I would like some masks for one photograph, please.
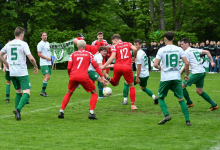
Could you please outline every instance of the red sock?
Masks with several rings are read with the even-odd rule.
[[[118,85],[116,81],[115,81],[112,77],[110,82],[113,86],[117,86]]]
[[[93,93],[92,93],[90,101],[90,110],[94,110],[96,106],[97,100],[97,94]]]
[[[66,106],[69,102],[71,95],[70,93],[66,93],[66,94],[63,99],[61,107],[62,111],[63,110],[67,107]]]
[[[135,101],[135,87],[130,87],[130,93],[131,105],[134,105]]]

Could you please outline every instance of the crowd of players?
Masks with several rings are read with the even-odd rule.
[[[194,105],[190,98],[186,87],[196,83],[196,92],[205,100],[212,105],[207,111],[212,111],[218,109],[218,106],[203,89],[206,71],[202,65],[200,57],[200,54],[207,55],[213,68],[215,65],[213,57],[209,51],[193,48],[190,47],[190,39],[184,37],[180,42],[180,47],[173,45],[174,33],[169,31],[164,34],[165,45],[161,42],[160,48],[155,55],[154,67],[161,71],[161,78],[158,93],[158,98],[147,86],[147,82],[149,78],[148,62],[148,58],[142,47],[142,41],[138,39],[134,40],[134,45],[128,42],[123,42],[119,34],[114,34],[111,38],[112,46],[108,44],[106,40],[103,39],[103,33],[99,32],[97,35],[97,40],[90,45],[86,44],[85,37],[81,34],[72,41],[77,45],[78,50],[70,55],[67,68],[69,76],[68,91],[64,96],[58,118],[63,119],[64,117],[64,111],[69,101],[72,94],[79,85],[82,85],[85,90],[91,93],[89,119],[97,119],[94,112],[98,96],[94,82],[98,80],[99,98],[103,98],[102,88],[110,83],[114,86],[118,85],[122,75],[125,79],[124,88],[123,92],[124,100],[120,105],[128,105],[127,98],[130,89],[131,110],[135,110],[138,109],[135,103],[135,85],[139,83],[141,90],[154,99],[154,104],[160,104],[161,109],[165,117],[157,124],[163,124],[171,120],[164,98],[166,97],[169,90],[173,91],[179,102],[186,121],[186,125],[191,126],[188,109]],[[31,54],[28,44],[23,41],[24,33],[24,29],[18,26],[15,30],[15,39],[7,43],[0,52],[0,58],[9,72],[8,75],[11,79],[16,90],[15,104],[15,108],[13,111],[17,120],[21,120],[21,116],[20,112],[23,107],[29,100],[31,86],[26,63],[26,55],[34,66],[34,73],[38,73],[38,67],[34,58]],[[48,96],[45,91],[51,72],[51,65],[50,50],[46,32],[42,32],[41,35],[42,41],[37,45],[38,55],[40,58],[40,64],[41,70],[44,76],[44,79],[40,95],[46,97]],[[186,66],[181,70],[179,68],[179,59],[182,59]],[[131,66],[132,62],[136,64],[137,71],[134,76]],[[113,76],[111,79],[108,75],[109,68],[114,68]],[[182,82],[181,80],[181,74],[186,73]],[[191,74],[189,74],[189,65],[191,68]],[[160,60],[162,62],[161,67],[159,64]],[[5,59],[4,55],[7,55],[7,60]],[[185,97],[187,102],[183,101]],[[130,54],[132,50],[134,54]],[[115,64],[111,64],[114,60]]]

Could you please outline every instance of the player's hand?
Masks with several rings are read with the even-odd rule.
[[[9,66],[8,61],[5,65],[8,70],[9,68]]]
[[[33,73],[37,74],[38,72],[38,68],[36,67],[33,68],[34,72]]]
[[[139,78],[136,78],[136,83],[139,84],[141,82]]]
[[[6,67],[4,66],[2,71],[4,72],[4,75],[6,71]]]
[[[214,59],[217,60],[219,58],[217,57]]]
[[[131,62],[134,63],[135,62],[135,58],[133,57],[132,56]]]
[[[211,66],[214,67],[215,65],[214,61],[213,63],[212,61]]]
[[[50,61],[51,61],[51,58],[47,57],[47,60]]]
[[[181,76],[183,73],[183,71],[180,71]]]
[[[102,70],[103,68],[104,70],[104,65],[102,65],[98,67]]]
[[[186,81],[190,80],[189,79],[189,78],[186,74],[184,77],[185,82]]]
[[[158,68],[161,72],[161,66],[158,66]]]

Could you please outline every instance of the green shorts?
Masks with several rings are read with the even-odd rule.
[[[187,81],[184,80],[181,82],[187,86],[191,86],[192,84],[196,84],[196,88],[203,88],[204,84],[204,79],[206,75],[205,71],[204,73],[192,74],[192,72],[189,76],[189,80]]]
[[[5,78],[7,81],[11,81],[10,73],[11,72],[7,71],[5,73]]]
[[[145,77],[139,77],[139,78],[141,82],[139,83],[141,87],[146,87],[147,85],[147,81],[149,77],[149,76]],[[138,84],[136,82],[136,76],[134,74],[134,85]]]
[[[172,80],[170,81],[160,81],[159,89],[158,92],[158,96],[162,98],[162,97],[166,97],[169,90],[169,89],[173,91],[174,92],[174,96],[176,96],[178,98],[183,98],[182,80],[181,82],[181,80]]]
[[[31,87],[29,75],[25,75],[27,76],[13,77],[11,77],[14,87],[16,90],[23,89],[21,90],[31,89]]]
[[[41,70],[44,76],[46,74],[51,74],[51,65],[43,65],[45,66],[40,66]]]
[[[98,74],[94,71],[88,71],[89,77],[92,81],[96,81],[96,80],[99,76],[99,74]]]

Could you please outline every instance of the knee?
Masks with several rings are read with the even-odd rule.
[[[142,91],[146,89],[146,87],[141,87],[143,86],[140,87]]]
[[[6,80],[6,84],[11,85],[11,81],[10,80]]]
[[[200,95],[201,95],[203,91],[199,90],[196,90],[197,94]]]
[[[68,91],[68,92],[71,96],[73,92]]]

